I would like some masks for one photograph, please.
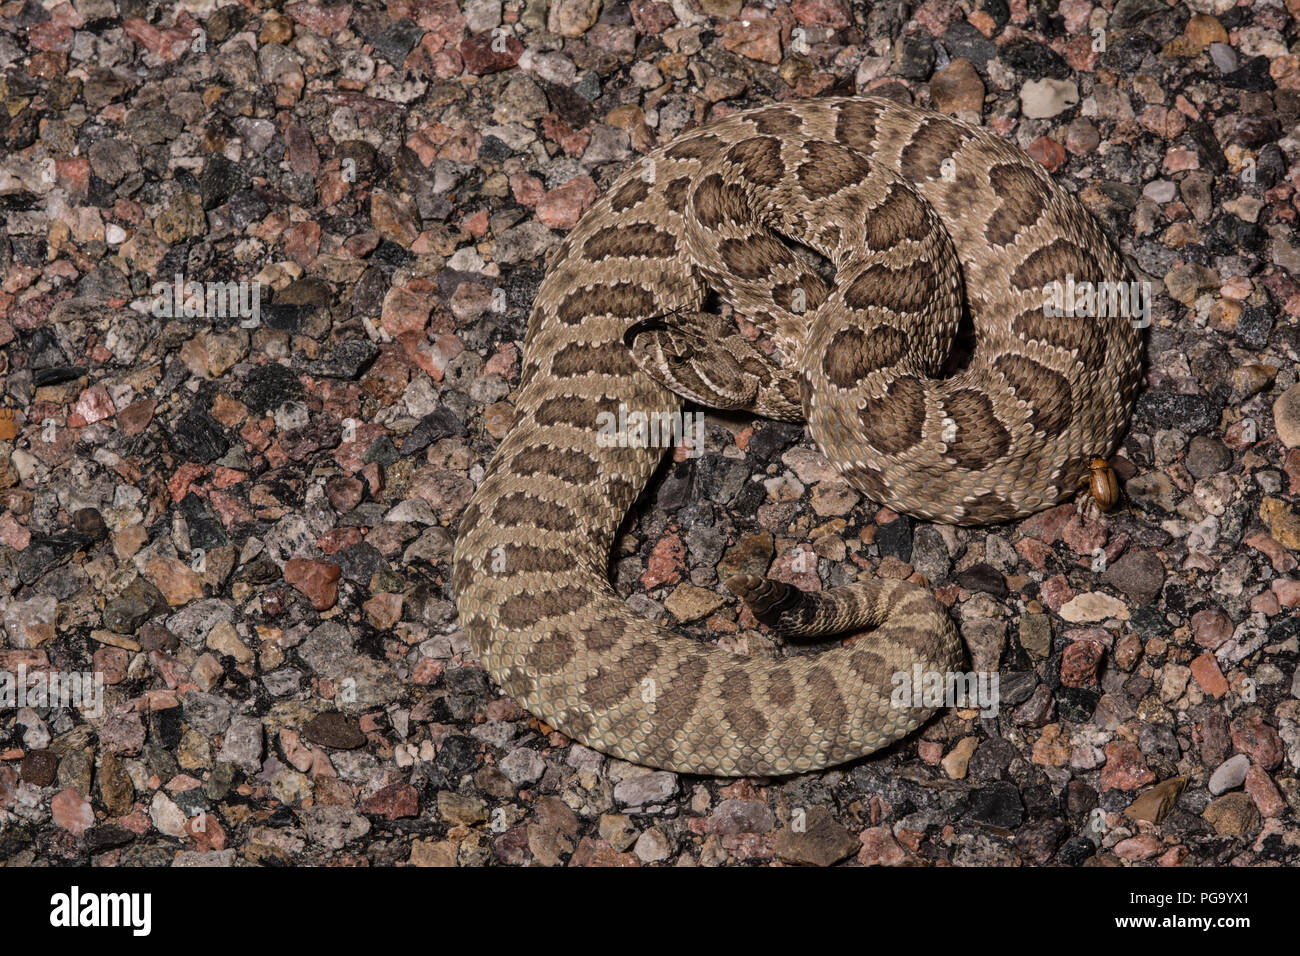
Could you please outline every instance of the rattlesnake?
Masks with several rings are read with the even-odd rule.
[[[808,423],[816,441],[847,480],[875,501],[922,518],[965,524],[997,522],[1030,514],[1076,494],[1092,458],[1112,452],[1132,411],[1140,370],[1139,334],[1127,318],[1048,318],[1042,306],[1045,283],[1127,279],[1126,267],[1082,206],[1016,146],[987,131],[886,99],[856,98],[789,103],[736,114],[682,136],[628,168],[555,250],[531,314],[513,423],[461,518],[453,568],[460,618],[476,653],[498,685],[546,723],[589,747],[642,765],[712,775],[783,775],[840,763],[886,746],[920,725],[934,708],[891,706],[894,673],[959,668],[960,642],[947,611],[925,588],[884,578],[816,593],[742,574],[728,582],[761,621],[789,635],[842,633],[874,626],[872,634],[822,653],[775,659],[744,656],[679,635],[633,613],[608,582],[608,558],[621,522],[650,479],[664,450],[601,440],[601,413],[677,413],[683,399]],[[977,342],[966,367],[944,369],[965,305]],[[704,308],[711,290],[762,331],[762,343]],[[833,283],[821,278],[817,254],[834,268]]]

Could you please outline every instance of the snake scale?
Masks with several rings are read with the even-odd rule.
[[[876,501],[917,517],[960,524],[994,523],[1028,515],[1076,494],[1092,457],[1110,455],[1128,424],[1140,376],[1140,338],[1128,318],[1050,318],[1042,307],[1046,283],[1126,280],[1126,266],[1082,206],[1019,148],[986,130],[883,98],[839,98],[776,105],[735,114],[687,133],[636,162],[597,200],[553,253],[529,322],[513,422],[460,519],[453,578],[462,625],[491,677],[530,712],[582,744],[628,761],[676,771],[724,776],[793,774],[840,763],[888,746],[926,721],[934,708],[891,706],[891,675],[914,667],[948,673],[961,665],[960,639],[947,611],[925,588],[881,578],[815,593],[744,574],[727,582],[761,622],[788,636],[874,631],[821,653],[774,659],[744,656],[676,633],[634,614],[609,584],[610,552],[624,517],[652,477],[665,449],[601,441],[601,413],[674,414],[686,400],[807,423],[815,440],[848,482]],[[976,344],[963,367],[947,364],[965,315]],[[713,294],[761,331],[761,343],[707,306]]]

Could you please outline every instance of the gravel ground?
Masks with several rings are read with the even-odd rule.
[[[1296,1],[900,2],[689,0],[408,0],[363,4],[12,0],[0,5],[0,674],[102,674],[101,709],[7,699],[0,710],[0,859],[19,864],[651,865],[830,864],[1274,865],[1300,862],[1300,675],[1297,671],[1300,531],[1300,248],[1296,238],[1300,97]],[[1097,521],[1068,504],[1017,524],[970,531],[915,522],[863,499],[839,480],[797,427],[710,414],[705,455],[668,463],[613,556],[616,581],[637,611],[748,653],[783,653],[727,596],[719,577],[749,569],[816,588],[870,574],[925,577],[959,620],[975,668],[1001,672],[998,715],[954,708],[881,756],[799,779],[718,781],[644,770],[576,746],[495,691],[457,626],[448,564],[457,518],[509,420],[525,324],[547,252],[626,163],[689,126],[753,104],[865,91],[976,118],[1026,148],[1095,213],[1154,290],[1145,387],[1116,465],[1127,486],[1124,507]],[[160,315],[158,283],[260,282],[257,315]]]

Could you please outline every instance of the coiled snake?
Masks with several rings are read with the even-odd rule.
[[[1093,458],[1111,453],[1127,425],[1140,378],[1140,335],[1126,317],[1053,318],[1042,307],[1049,283],[1124,281],[1129,273],[1089,214],[1020,149],[990,132],[890,100],[861,98],[789,103],[737,114],[683,136],[633,165],[587,212],[552,257],[528,326],[515,419],[461,519],[453,567],[460,620],[494,681],[543,721],[589,747],[642,765],[713,775],[782,775],[833,765],[885,747],[920,725],[933,710],[890,705],[893,674],[959,668],[961,644],[947,611],[926,589],[880,579],[815,593],[745,575],[728,582],[762,622],[792,636],[875,630],[847,646],[787,659],[750,658],[690,639],[635,615],[608,583],[609,553],[620,525],[665,450],[601,440],[601,413],[672,414],[684,400],[806,423],[825,454],[855,488],[898,511],[942,522],[980,525],[1028,515],[1076,494]],[[704,307],[711,290],[759,328],[775,348],[767,351]],[[965,367],[945,368],[966,309],[977,343]],[[829,283],[801,247],[825,258],[835,271]]]

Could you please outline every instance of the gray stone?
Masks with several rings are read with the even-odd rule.
[[[1238,754],[1223,762],[1212,774],[1208,786],[1209,791],[1212,795],[1216,796],[1238,788],[1243,784],[1250,766],[1250,758],[1245,754]]]

